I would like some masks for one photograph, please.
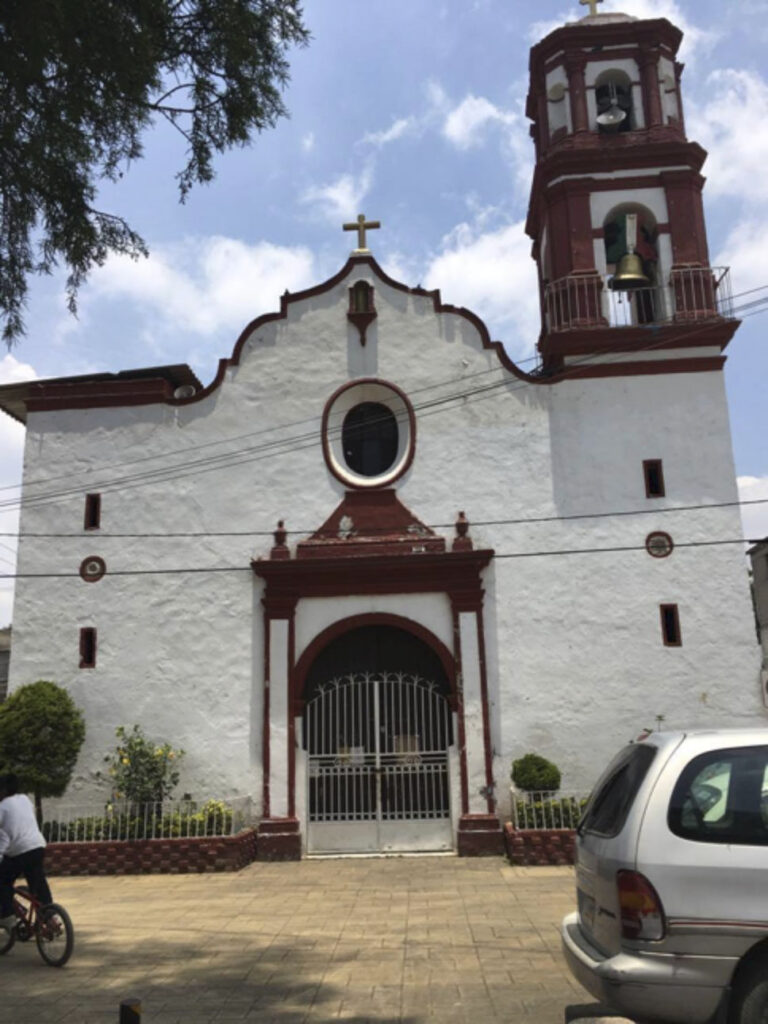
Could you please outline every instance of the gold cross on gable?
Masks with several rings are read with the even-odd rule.
[[[369,252],[366,243],[366,230],[377,229],[381,227],[380,221],[366,221],[363,213],[358,215],[356,222],[348,223],[343,224],[343,231],[356,230],[358,233],[358,246],[355,252]]]
[[[590,16],[597,15],[597,5],[603,2],[603,0],[578,0],[582,6],[589,6],[590,10],[589,12]]]

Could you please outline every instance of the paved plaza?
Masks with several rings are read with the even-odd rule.
[[[571,868],[518,868],[499,858],[426,857],[321,859],[292,863],[256,863],[237,874],[52,879],[54,897],[69,909],[76,928],[76,947],[71,963],[61,970],[44,967],[33,944],[18,944],[0,962],[0,1019],[3,1023],[50,1022],[117,1024],[120,1001],[133,996],[142,999],[142,1024],[244,1021],[280,1024],[333,1021],[420,1024],[424,1022],[528,1022],[562,1024],[564,1005],[589,1001],[586,993],[571,979],[559,952],[558,924],[575,900]]]

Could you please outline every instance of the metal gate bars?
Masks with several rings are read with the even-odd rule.
[[[409,673],[355,673],[320,685],[314,698],[308,702],[305,720],[305,744],[308,760],[308,814],[310,823],[429,821],[450,818],[448,751],[451,744],[451,713],[447,702],[436,684]]]

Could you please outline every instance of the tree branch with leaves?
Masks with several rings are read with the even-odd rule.
[[[297,0],[5,0],[0,7],[0,310],[3,338],[10,347],[24,332],[23,314],[30,277],[65,266],[69,309],[76,312],[77,293],[92,267],[102,265],[110,254],[147,255],[146,243],[119,214],[99,209],[98,183],[118,180],[132,162],[142,158],[142,139],[157,116],[172,122],[186,141],[186,162],[176,174],[182,202],[194,185],[214,179],[214,157],[236,146],[248,146],[258,134],[288,114],[281,95],[289,77],[288,50],[309,40]]]

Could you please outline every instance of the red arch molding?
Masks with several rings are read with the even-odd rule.
[[[303,690],[307,675],[316,658],[327,645],[340,636],[362,626],[381,625],[391,626],[410,633],[426,644],[438,656],[445,672],[449,687],[448,701],[452,711],[456,711],[456,665],[454,656],[445,645],[429,630],[413,620],[390,613],[364,613],[337,621],[317,635],[307,647],[292,670],[291,680],[292,707],[294,716],[303,714],[304,707]]]

